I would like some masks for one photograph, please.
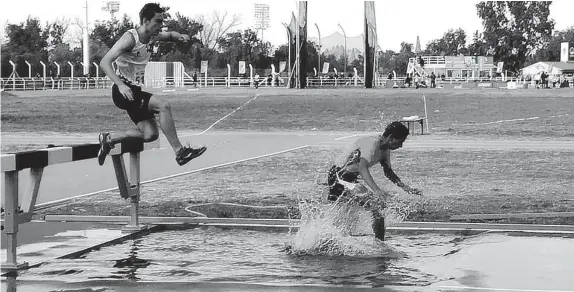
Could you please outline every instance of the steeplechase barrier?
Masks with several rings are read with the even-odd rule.
[[[17,263],[17,236],[20,224],[31,222],[44,170],[49,165],[73,162],[83,160],[96,158],[99,148],[99,143],[52,147],[44,149],[5,154],[1,154],[1,169],[4,174],[4,190],[3,197],[5,203],[4,218],[2,226],[6,234],[6,243],[7,253],[6,262],[2,262],[2,272],[8,272],[28,268],[28,262]],[[122,227],[122,232],[133,232],[147,228],[139,223],[140,182],[140,153],[145,150],[159,148],[159,140],[149,143],[144,143],[140,141],[127,141],[116,145],[109,154],[112,158],[121,198],[130,199],[130,216],[128,225]],[[30,169],[30,182],[20,201],[19,180],[19,172],[25,169]],[[130,159],[129,178],[123,158],[124,153],[129,153]]]

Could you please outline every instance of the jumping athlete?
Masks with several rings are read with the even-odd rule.
[[[138,28],[128,30],[114,45],[103,58],[100,63],[101,68],[114,83],[112,87],[112,98],[115,105],[119,108],[125,110],[137,128],[130,129],[124,132],[112,133],[105,132],[99,134],[100,146],[98,157],[98,164],[103,165],[106,157],[115,144],[128,139],[136,139],[150,142],[159,138],[158,126],[155,120],[155,115],[158,114],[161,129],[175,153],[176,162],[180,165],[184,165],[191,160],[201,155],[206,151],[206,147],[194,148],[182,145],[178,137],[170,106],[167,102],[161,100],[149,93],[142,90],[146,66],[150,58],[151,45],[157,41],[177,41],[185,43],[190,40],[189,36],[172,31],[162,32],[161,30],[164,25],[164,15],[165,9],[156,3],[147,3],[139,12],[140,24]],[[115,62],[117,70],[113,70],[112,63]]]

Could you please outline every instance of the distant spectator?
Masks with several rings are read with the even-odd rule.
[[[257,90],[259,86],[259,82],[260,76],[257,72],[254,77],[254,85]]]
[[[433,71],[430,76],[431,82],[431,88],[435,88],[436,86],[435,79],[436,81],[436,76]]]
[[[196,71],[195,71],[192,76],[194,87],[197,87],[197,79],[198,77]]]
[[[560,85],[560,88],[569,88],[569,84],[568,80],[564,79],[563,80]]]
[[[542,74],[538,73],[534,76],[535,86],[535,88],[539,88],[541,79],[541,75]]]

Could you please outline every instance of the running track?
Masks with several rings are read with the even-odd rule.
[[[201,135],[187,131],[179,134],[183,143],[189,142],[193,145],[206,145],[209,149],[203,156],[182,167],[175,163],[173,151],[169,147],[165,137],[161,137],[161,148],[142,152],[141,157],[141,182],[190,173],[208,168],[258,158],[304,147],[320,146],[327,147],[342,147],[364,133],[308,132],[224,132],[212,131]],[[118,187],[110,158],[103,167],[98,167],[96,160],[89,160],[48,166],[45,170],[40,189],[37,204],[42,204]],[[543,141],[475,140],[447,140],[431,135],[423,136],[415,135],[404,144],[405,151],[412,149],[475,149],[503,150],[518,149],[539,151],[550,150],[574,150],[574,140]],[[97,142],[97,134],[74,136],[63,135],[53,136],[28,135],[9,133],[2,133],[2,144],[76,144]],[[28,171],[21,171],[20,180],[20,190],[25,191],[28,184]]]

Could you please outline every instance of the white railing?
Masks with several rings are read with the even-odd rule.
[[[40,90],[98,89],[111,88],[113,82],[106,77],[92,78],[79,77],[75,78],[0,78],[0,88],[7,91]],[[309,77],[307,80],[307,87],[364,87],[364,81],[363,77],[330,78],[326,76],[319,77]],[[226,77],[217,77],[207,77],[207,83],[205,77],[198,77],[196,86],[201,87],[213,87],[246,88],[253,87],[250,77],[233,77],[229,79]],[[478,83],[501,82],[516,82],[520,84],[530,83],[530,81],[519,80],[514,77],[509,77],[504,80],[500,77],[491,78],[483,77],[448,77],[444,79],[436,78],[436,84],[458,84],[475,82]],[[146,87],[151,88],[175,88],[175,84],[181,84],[185,87],[194,86],[193,78],[183,77],[183,82],[177,82],[173,76],[151,81]],[[259,87],[281,87],[286,88],[289,77],[281,76],[278,81],[269,82],[266,77],[259,79]],[[397,83],[399,86],[405,83],[406,77],[401,77],[390,79],[379,76],[374,83],[375,87],[383,87],[388,86],[389,82]],[[569,81],[571,88],[574,84],[573,77],[569,77],[565,79]],[[430,86],[430,78],[426,78],[425,81]]]
[[[4,78],[0,78],[0,87],[3,90],[54,90],[77,89],[87,89],[110,88],[113,83],[106,77],[92,78],[79,77],[75,78]]]
[[[446,58],[443,56],[421,56],[421,57],[424,61],[425,64],[446,64]],[[409,62],[412,63],[418,63],[418,59],[413,58],[409,58]]]

